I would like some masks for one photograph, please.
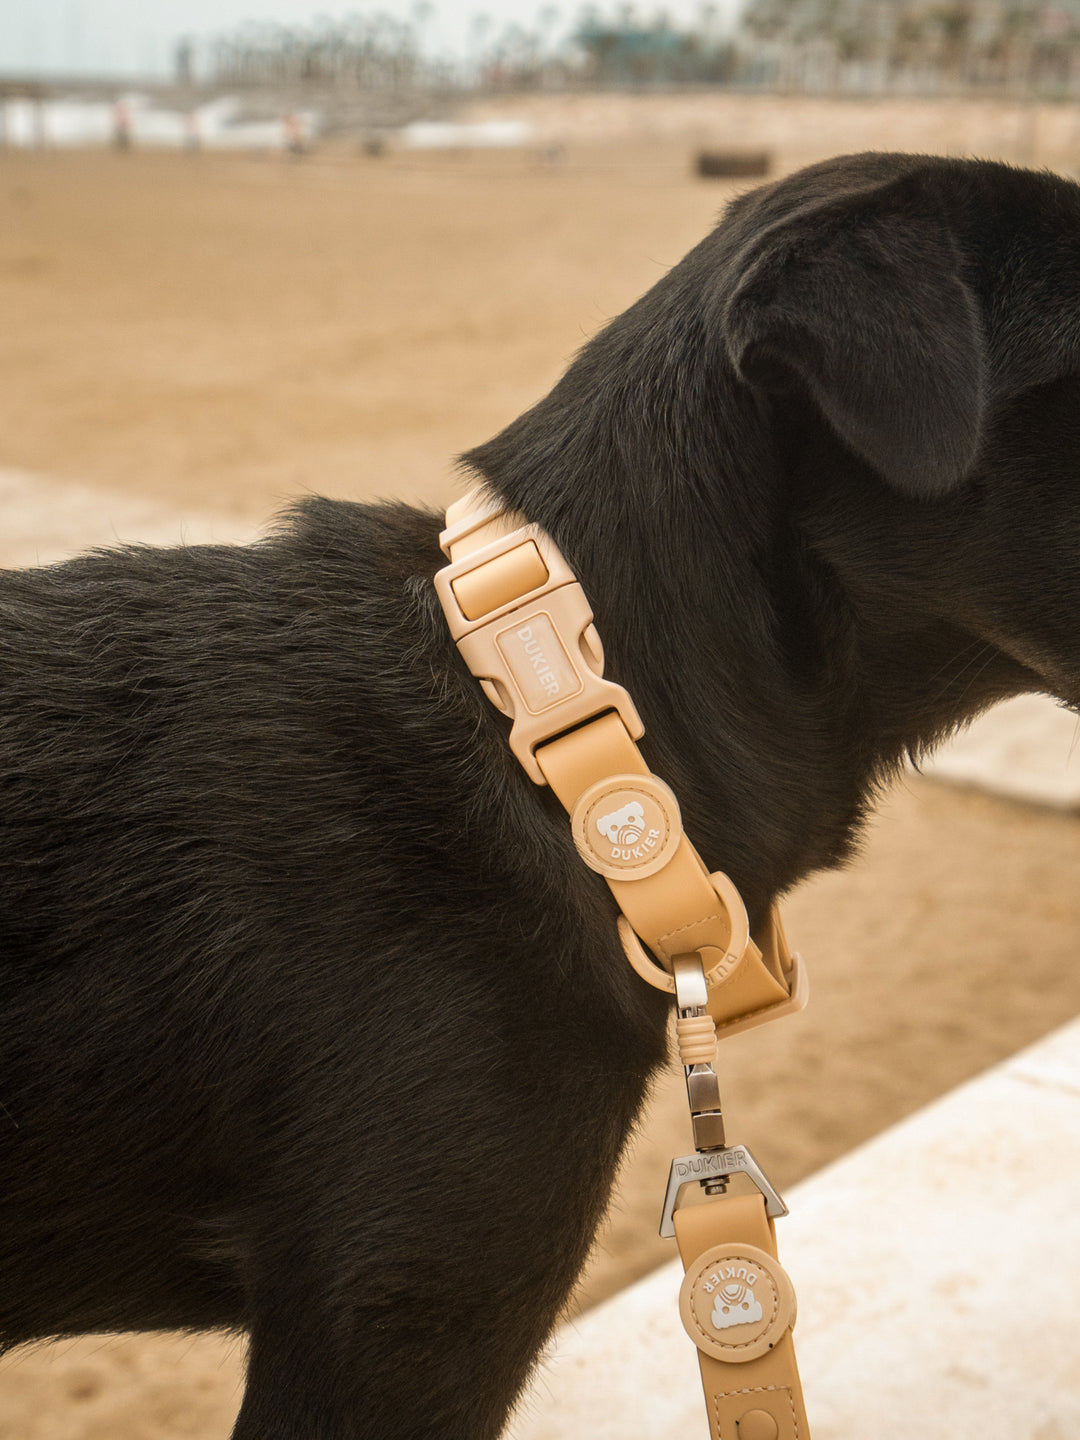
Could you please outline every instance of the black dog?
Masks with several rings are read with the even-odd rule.
[[[664,1060],[666,1005],[623,961],[607,887],[577,859],[564,812],[510,757],[503,723],[457,656],[432,590],[440,518],[405,508],[312,501],[257,546],[108,552],[0,580],[0,976],[0,1334],[6,1344],[97,1329],[236,1326],[250,1331],[249,1372],[237,1440],[496,1436],[581,1267],[651,1071]],[[553,393],[465,462],[563,548],[594,607],[612,678],[628,687],[646,724],[645,756],[679,795],[687,831],[708,864],[733,876],[758,923],[774,895],[846,855],[875,786],[902,761],[996,699],[1030,689],[1080,704],[1080,186],[994,164],[872,154],[823,164],[738,200],[716,232],[586,348]]]

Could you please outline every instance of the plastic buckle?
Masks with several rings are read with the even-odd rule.
[[[608,710],[617,711],[632,738],[639,739],[645,729],[626,690],[603,678],[603,653],[589,604],[572,571],[545,532],[525,525],[436,572],[435,586],[459,650],[489,700],[513,721],[509,746],[533,781],[546,784],[534,752],[537,746]],[[504,594],[519,573],[537,581],[520,594]],[[475,607],[485,605],[484,595],[496,597],[492,608],[475,613]],[[467,614],[461,598],[468,592],[474,613]],[[483,571],[484,588],[477,588],[475,578]]]
[[[448,560],[452,559],[452,548],[479,529],[508,513],[502,505],[482,497],[481,489],[477,487],[447,507],[445,514],[445,527],[440,535],[440,547]]]

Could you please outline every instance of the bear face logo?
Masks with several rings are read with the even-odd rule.
[[[762,1305],[756,1300],[752,1287],[739,1282],[732,1282],[722,1286],[716,1293],[711,1319],[712,1326],[719,1330],[734,1326],[760,1322],[763,1317]]]
[[[774,1256],[749,1244],[720,1244],[704,1251],[687,1269],[680,1292],[680,1314],[688,1334],[702,1352],[718,1360],[735,1363],[755,1360],[774,1347],[794,1323],[796,1306],[792,1284]]]
[[[631,801],[615,812],[599,817],[596,822],[596,827],[602,835],[614,844],[625,846],[633,845],[640,839],[646,828],[644,808],[638,801]]]
[[[630,874],[643,878],[662,869],[679,847],[682,834],[677,801],[662,781],[649,774],[612,775],[590,787],[579,796],[572,813],[574,841],[583,860],[594,870],[610,879],[626,878]]]

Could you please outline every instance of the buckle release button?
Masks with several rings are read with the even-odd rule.
[[[534,541],[530,539],[459,575],[451,581],[451,588],[462,613],[468,621],[474,621],[501,608],[517,598],[526,596],[547,584],[550,574]]]

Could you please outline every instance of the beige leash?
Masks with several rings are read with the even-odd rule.
[[[570,815],[574,839],[583,861],[606,879],[620,909],[619,933],[627,958],[642,979],[675,997],[680,1058],[684,1066],[696,1151],[672,1162],[660,1233],[676,1237],[686,1272],[679,1302],[684,1325],[698,1349],[712,1440],[810,1440],[791,1333],[795,1317],[795,1291],[778,1261],[772,1220],[788,1211],[745,1146],[727,1146],[714,1061],[716,1039],[799,1010],[806,1004],[806,976],[798,956],[789,952],[775,905],[757,943],[750,937],[745,906],[734,884],[722,872],[709,873],[683,830],[677,799],[645,763],[636,744],[644,729],[627,691],[603,677],[603,652],[585,594],[549,535],[516,515],[491,506],[475,491],[448,509],[440,545],[451,563],[437,573],[434,582],[455,642],[490,701],[512,720],[510,746],[534,782],[550,786]],[[729,1179],[740,1172],[753,1181],[757,1194],[728,1195]],[[705,1204],[679,1204],[682,1187],[696,1183],[709,1198]]]

